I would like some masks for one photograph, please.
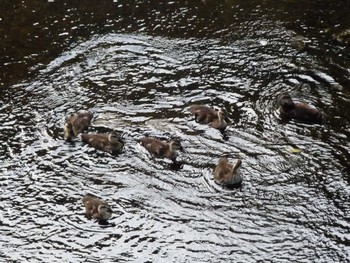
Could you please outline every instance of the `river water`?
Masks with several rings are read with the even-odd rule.
[[[349,3],[345,1],[324,1],[315,7],[314,1],[238,1],[133,1],[106,1],[100,4],[57,1],[52,2],[32,1],[5,2],[1,4],[2,16],[0,20],[2,33],[1,49],[0,142],[0,187],[0,262],[349,262],[350,258],[350,142],[350,85],[349,34]],[[126,144],[123,152],[116,157],[97,151],[77,140],[73,144],[63,141],[62,129],[66,116],[81,109],[95,112],[90,132],[118,131],[124,134]],[[313,104],[325,113],[325,121],[321,126],[294,122],[282,123],[278,117],[276,98],[281,92],[289,92],[294,98]],[[166,139],[179,137],[186,152],[180,154],[176,166],[166,160],[153,158],[137,143],[145,135]],[[242,159],[243,185],[235,190],[216,185],[212,179],[212,169],[223,154]],[[232,122],[224,133],[194,122],[187,109],[193,103],[226,108]],[[114,213],[107,226],[85,219],[81,198],[86,193],[97,195],[111,205]]]

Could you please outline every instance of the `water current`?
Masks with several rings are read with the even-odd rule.
[[[149,24],[143,21],[137,30],[103,30],[71,43],[46,63],[35,63],[28,68],[29,74],[4,89],[0,98],[0,172],[0,231],[0,262],[348,262],[350,257],[350,198],[350,168],[349,65],[339,43],[327,53],[323,38],[305,37],[302,50],[292,45],[296,33],[283,22],[265,14],[266,10],[257,6],[254,15],[244,21],[239,13],[239,24],[234,24],[235,33],[227,34],[233,25],[215,25],[216,33],[209,37],[200,36],[205,27],[196,35],[151,34],[148,30]],[[67,116],[80,110],[91,110],[95,115],[89,132],[117,131],[123,134],[126,143],[123,152],[116,156],[97,151],[77,140],[70,144],[63,140],[62,128]],[[288,91],[294,98],[314,105],[325,113],[325,123],[313,125],[292,121],[285,123],[278,119],[276,96]],[[243,184],[240,188],[230,189],[214,184],[212,171],[220,157],[226,154],[242,161]],[[137,141],[146,135],[163,139],[180,138],[185,151],[179,155],[176,166],[167,160],[152,157]],[[194,121],[188,110],[191,103],[225,108],[232,121],[224,133]],[[87,193],[92,193],[111,204],[114,214],[106,226],[85,218],[81,197]],[[170,20],[152,28],[170,27],[183,17],[195,24],[198,18],[189,7],[180,8],[169,2],[170,8],[175,7]],[[233,5],[234,10],[241,10],[239,6]]]

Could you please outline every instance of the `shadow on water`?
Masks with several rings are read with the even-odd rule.
[[[76,262],[88,260],[92,262],[126,261],[149,262],[157,261],[178,262],[238,261],[250,262],[274,260],[278,261],[345,262],[349,257],[349,176],[350,172],[349,117],[346,113],[350,102],[348,66],[347,26],[340,14],[338,28],[331,28],[333,20],[325,20],[324,33],[319,32],[320,25],[304,14],[322,15],[305,0],[303,10],[298,9],[297,1],[283,1],[276,5],[266,1],[227,1],[221,4],[210,0],[201,2],[189,1],[183,4],[165,1],[103,3],[98,8],[91,2],[79,5],[69,0],[63,5],[40,2],[1,4],[6,10],[0,22],[7,39],[0,44],[3,48],[1,80],[3,92],[0,96],[1,184],[0,206],[3,212],[0,216],[2,257],[9,262],[32,260]],[[113,130],[123,134],[125,149],[116,156],[97,151],[77,139],[72,143],[64,143],[62,129],[66,116],[79,110],[90,110],[95,113],[90,132],[107,132]],[[287,91],[294,97],[314,105],[326,114],[326,122],[321,125],[311,125],[294,121],[282,122],[278,119],[276,96]],[[213,168],[223,153],[242,160],[241,171],[244,178],[241,188],[229,189],[216,185],[212,178]],[[180,152],[177,163],[151,156],[137,141],[145,135],[164,139],[179,138],[186,152]],[[187,109],[192,104],[203,104],[226,109],[232,124],[223,132],[195,122]],[[114,214],[106,226],[84,218],[81,198],[86,192],[98,196],[110,203]],[[335,4],[325,4],[333,18],[336,12],[345,15],[344,9]],[[302,35],[305,48],[300,49],[292,43],[295,35]],[[22,18],[8,23],[13,14],[23,14]]]

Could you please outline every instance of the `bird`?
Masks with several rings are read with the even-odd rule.
[[[299,35],[296,35],[292,37],[291,38],[290,42],[292,47],[296,49],[296,50],[300,52],[304,52],[306,49],[308,40],[303,36]]]
[[[293,119],[305,122],[314,123],[321,123],[323,120],[323,113],[315,107],[312,105],[306,103],[300,102],[293,102],[293,101],[290,95],[286,93],[285,93],[278,96],[277,101],[279,105],[280,117],[285,120],[289,119]]]
[[[190,111],[195,118],[195,122],[207,124],[212,127],[220,130],[224,130],[227,127],[229,119],[228,120],[227,111],[224,109],[217,109],[219,110],[209,108],[209,107],[202,105],[191,105],[190,107]]]
[[[243,179],[242,176],[237,170],[241,165],[242,161],[239,159],[233,164],[229,162],[228,158],[224,157],[221,157],[214,170],[214,180],[217,184],[221,185],[230,186],[237,186],[241,184]]]
[[[108,133],[85,133],[81,134],[81,140],[86,143],[87,143],[94,148],[114,155],[120,153],[122,150],[124,146],[124,142],[119,134],[115,132],[112,132]]]
[[[85,208],[85,213],[87,218],[90,219],[96,219],[101,222],[104,222],[108,220],[111,216],[113,212],[110,206],[105,202],[101,200],[90,194],[86,194],[82,199],[83,204]]]
[[[83,132],[86,131],[89,127],[91,123],[91,121],[93,117],[93,113],[92,113],[88,111],[86,112],[80,112],[73,114],[66,119],[66,122],[64,126],[64,138],[66,141],[70,141],[74,138],[78,136],[78,134]]]
[[[183,149],[179,140],[178,139],[174,139],[167,141],[169,142],[162,141],[158,139],[150,137],[142,137],[140,141],[141,145],[147,149],[150,153],[157,157],[170,159],[174,162],[175,162],[178,155],[177,149],[178,150],[183,151]]]

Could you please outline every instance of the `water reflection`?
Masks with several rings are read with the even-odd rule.
[[[349,117],[344,115],[349,95],[332,71],[310,53],[297,51],[289,41],[293,34],[281,25],[266,18],[243,22],[237,28],[237,37],[226,38],[183,38],[154,36],[150,34],[102,33],[76,43],[41,69],[36,76],[13,86],[2,95],[0,119],[1,127],[1,188],[0,205],[3,212],[0,218],[0,228],[3,234],[1,244],[4,248],[1,255],[9,261],[41,260],[74,262],[88,259],[93,262],[124,261],[150,262],[155,261],[184,262],[231,261],[233,256],[239,261],[253,262],[274,260],[281,261],[346,261],[348,257],[349,157],[350,146],[348,140]],[[95,116],[90,132],[117,131],[124,134],[125,149],[117,156],[95,150],[78,140],[71,144],[64,141],[62,129],[66,116],[79,110],[92,110]],[[313,125],[296,122],[280,123],[277,112],[276,95],[289,91],[293,96],[317,106],[326,113],[326,124]],[[242,160],[243,185],[237,189],[227,189],[215,184],[212,178],[212,171],[219,158],[225,154]],[[164,139],[179,138],[186,151],[179,155],[177,165],[167,160],[153,157],[137,143],[145,135]],[[192,103],[225,108],[232,122],[224,133],[195,122],[188,109]],[[115,212],[108,225],[101,226],[85,218],[80,198],[87,193],[95,194],[107,201]],[[179,10],[172,19],[187,15],[196,16],[187,10]],[[299,148],[301,152],[292,154],[290,148]],[[214,22],[211,30],[217,29],[220,22]],[[161,22],[157,28],[167,27]],[[221,36],[227,32],[216,31]],[[256,11],[253,16],[263,15]]]
[[[286,54],[277,55],[271,62],[269,56],[262,60],[266,47],[246,42],[227,47],[216,41],[206,43],[196,40],[173,40],[150,36],[110,34],[96,37],[77,46],[51,62],[35,81],[18,85],[17,102],[28,98],[22,107],[13,106],[12,112],[16,112],[16,119],[3,119],[4,127],[16,134],[7,145],[11,150],[2,169],[7,176],[2,181],[5,190],[2,203],[13,211],[22,211],[20,215],[5,209],[2,227],[9,241],[26,241],[26,252],[17,252],[19,259],[33,253],[39,248],[52,257],[64,247],[72,247],[79,258],[92,248],[97,262],[104,254],[112,258],[123,255],[125,261],[153,254],[153,259],[164,257],[173,260],[186,260],[179,255],[179,251],[193,260],[204,260],[220,254],[222,260],[237,252],[242,260],[250,260],[252,255],[259,255],[255,260],[267,260],[273,256],[281,260],[286,256],[301,261],[306,250],[316,259],[320,248],[326,257],[344,258],[347,254],[337,253],[329,244],[343,247],[340,236],[348,227],[346,223],[333,227],[344,212],[339,203],[347,202],[347,177],[343,176],[341,164],[334,164],[334,148],[328,143],[329,127],[292,122],[281,124],[276,116],[275,96],[285,89],[278,78],[261,90],[266,80],[263,68],[278,67],[287,76],[297,69]],[[93,121],[91,131],[116,130],[125,134],[125,149],[120,155],[114,156],[93,150],[77,140],[73,145],[63,141],[62,127],[67,114],[81,109],[91,109],[96,117]],[[166,160],[154,158],[138,145],[138,139],[146,135],[161,138],[179,137],[187,151],[179,155],[179,163],[173,164]],[[245,180],[239,189],[226,189],[215,184],[212,178],[212,171],[219,158],[226,153],[243,160],[242,171]],[[195,122],[188,110],[188,105],[198,103],[226,108],[232,121],[224,134],[217,130]],[[117,213],[103,229],[84,218],[80,201],[83,194],[88,192],[103,197]],[[264,78],[242,78],[236,73],[253,66]],[[307,89],[312,78],[303,73],[292,75]],[[29,123],[23,123],[19,133],[10,127],[19,119],[30,119]],[[291,146],[300,148],[303,152],[293,155],[287,151]],[[8,232],[11,225],[23,233],[17,236]],[[210,49],[205,56],[200,56],[192,50]],[[327,88],[319,84],[318,91],[322,95]],[[299,94],[291,84],[287,89],[295,94]],[[346,138],[335,134],[331,136],[341,141]],[[290,62],[280,65],[278,57]],[[7,249],[7,257],[11,258],[12,249]],[[133,246],[138,252],[128,253]],[[338,206],[330,205],[329,200],[334,201]],[[44,242],[39,236],[49,236]]]

